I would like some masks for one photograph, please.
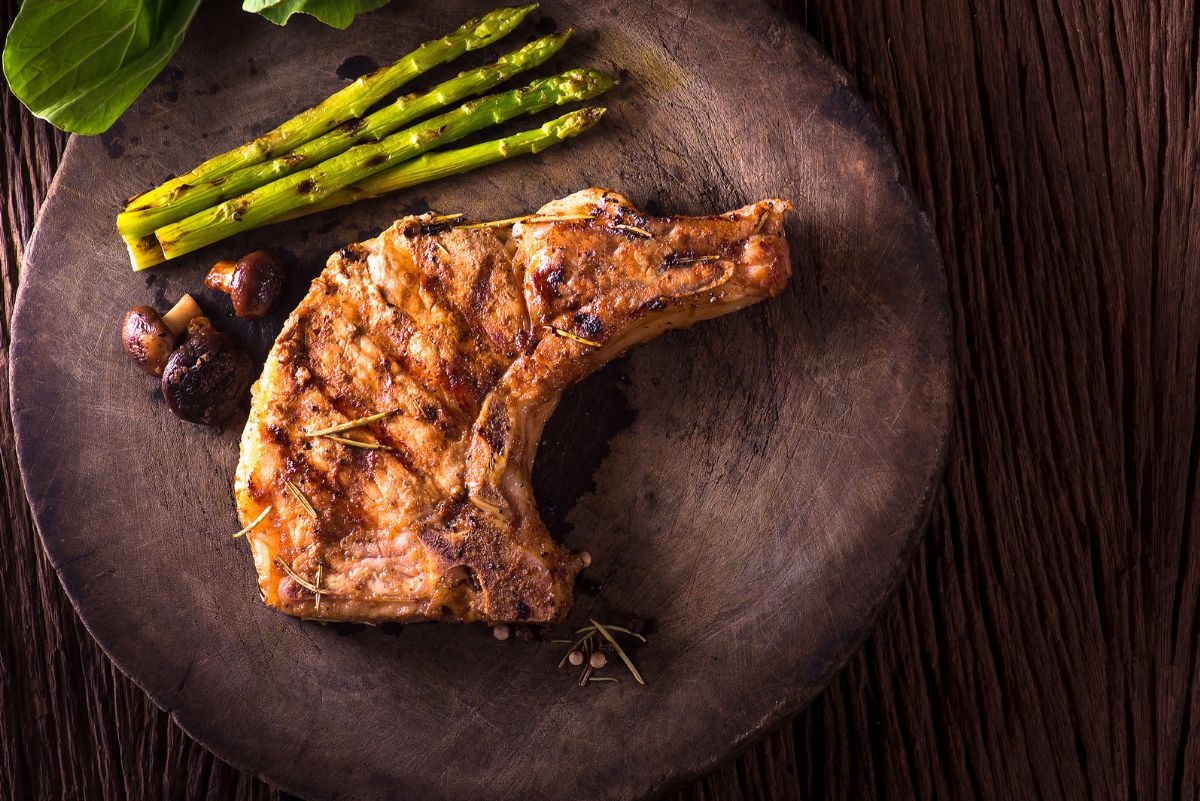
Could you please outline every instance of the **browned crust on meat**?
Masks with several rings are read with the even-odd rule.
[[[505,229],[455,229],[426,215],[402,219],[375,239],[336,252],[284,326],[255,387],[235,485],[239,515],[247,524],[269,505],[273,511],[249,533],[264,602],[289,614],[335,620],[559,621],[568,614],[582,557],[553,542],[537,514],[528,479],[541,428],[564,389],[632,345],[666,330],[733,310],[783,290],[792,269],[781,223],[787,201],[768,200],[725,215],[702,218],[647,218],[619,195],[603,190],[587,190],[547,205],[539,214],[589,214],[593,220],[517,225],[510,241]],[[388,417],[338,435],[382,446],[378,451],[352,447],[307,433],[387,410]]]

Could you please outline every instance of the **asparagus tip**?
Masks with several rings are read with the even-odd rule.
[[[590,127],[600,120],[604,116],[607,111],[607,107],[596,107],[586,107],[578,111],[585,126]]]
[[[619,83],[614,76],[592,69],[585,69],[580,71],[581,75],[577,76],[581,79],[587,88],[585,91],[589,91],[598,94],[606,91]]]

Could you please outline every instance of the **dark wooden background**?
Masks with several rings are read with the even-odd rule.
[[[1200,16],[1191,0],[790,0],[792,14],[850,71],[893,139],[918,198],[932,217],[946,262],[953,315],[957,390],[954,445],[934,518],[913,570],[860,653],[805,712],[748,753],[680,792],[679,799],[1200,799],[1200,534],[1197,529],[1200,440],[1197,369],[1200,358],[1200,163]],[[106,660],[78,620],[39,548],[17,471],[8,406],[6,357],[0,353],[0,475],[5,509],[0,557],[0,799],[276,799],[280,793],[224,765],[186,737]],[[0,94],[3,158],[0,246],[4,346],[25,244],[66,139],[28,116],[6,91]],[[0,27],[6,28],[18,3],[0,0]]]

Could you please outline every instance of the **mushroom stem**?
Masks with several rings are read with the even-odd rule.
[[[224,259],[217,262],[206,276],[203,284],[208,288],[228,294],[231,292],[231,287],[237,263],[230,259]]]
[[[188,328],[188,324],[193,318],[203,315],[203,312],[193,297],[189,294],[184,294],[176,304],[167,312],[161,318],[163,322],[177,338]]]

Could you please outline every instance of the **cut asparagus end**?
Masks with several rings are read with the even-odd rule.
[[[140,237],[133,237],[126,235],[121,236],[125,243],[130,257],[131,264],[133,271],[140,271],[164,262],[166,257],[161,248],[156,237],[152,235]]]

